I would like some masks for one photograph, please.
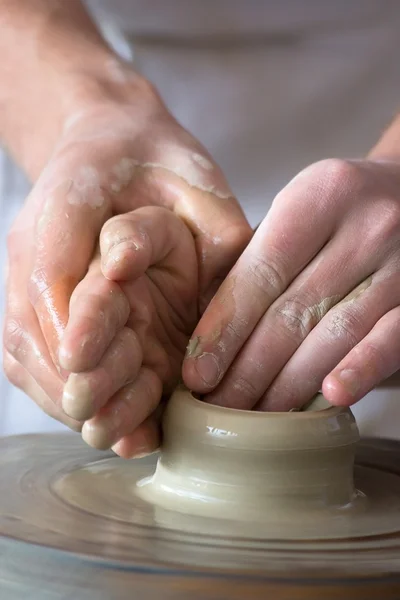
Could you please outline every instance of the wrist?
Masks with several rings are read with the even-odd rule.
[[[33,180],[37,177],[51,155],[63,131],[66,121],[79,111],[84,111],[95,103],[116,102],[145,93],[146,84],[141,77],[122,63],[105,42],[80,0],[20,0],[0,0],[0,55],[4,58],[0,63],[0,140]]]
[[[67,70],[57,69],[51,64],[41,71],[41,84],[36,92],[29,97],[20,97],[8,113],[6,131],[4,136],[11,153],[33,181],[37,178],[65,132],[68,125],[81,116],[95,112],[100,107],[104,108],[137,103],[150,105],[157,94],[148,82],[111,53],[100,52],[95,61],[93,55],[90,64],[75,66],[69,64]]]

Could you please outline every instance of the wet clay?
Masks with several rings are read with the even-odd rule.
[[[353,474],[355,446],[359,439],[358,430],[351,410],[327,406],[325,399],[320,395],[301,412],[281,413],[241,411],[214,406],[195,399],[187,389],[180,387],[172,397],[164,415],[162,452],[154,475],[139,484],[139,495],[147,500],[165,508],[201,516],[259,522],[282,520],[290,533],[281,533],[286,537],[293,534],[293,521],[297,522],[300,510],[315,519],[324,520],[329,512],[363,510],[363,496],[355,490]]]
[[[397,509],[400,482],[390,474],[372,473],[358,467],[354,483],[354,454],[360,436],[351,410],[331,407],[320,394],[300,412],[286,413],[261,413],[228,409],[210,405],[194,398],[186,388],[180,387],[174,393],[165,412],[163,426],[163,446],[154,472],[141,478],[139,466],[133,473],[132,464],[106,461],[66,475],[55,482],[53,488],[60,497],[78,509],[107,518],[112,509],[113,518],[127,522],[132,521],[132,506],[140,507],[144,514],[150,515],[158,527],[198,533],[204,535],[230,535],[233,530],[236,537],[270,540],[328,540],[391,533],[400,525],[400,513]]]
[[[322,521],[314,518],[316,509],[300,511],[292,532],[277,516],[277,510],[265,512],[259,522],[237,518],[209,517],[190,514],[168,509],[141,496],[139,482],[152,477],[157,461],[155,457],[126,462],[109,452],[104,453],[87,448],[78,435],[68,434],[22,436],[0,440],[0,600],[75,598],[82,600],[129,600],[188,599],[239,600],[273,598],[277,600],[358,599],[367,600],[398,599],[400,592],[400,443],[381,440],[357,444],[353,486],[365,494],[364,500],[336,509],[330,504],[322,529]]]

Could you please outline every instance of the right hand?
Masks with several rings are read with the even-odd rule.
[[[109,218],[145,206],[164,206],[182,218],[194,236],[199,268],[199,304],[201,313],[216,289],[251,237],[251,230],[236,200],[232,195],[222,173],[201,145],[174,120],[150,85],[144,84],[142,89],[128,83],[133,76],[128,68],[124,68],[127,83],[117,84],[110,92],[110,86],[92,85],[93,89],[101,88],[101,94],[82,94],[82,109],[65,120],[62,133],[51,157],[33,188],[8,237],[9,261],[4,342],[4,369],[10,381],[22,389],[48,414],[76,430],[80,430],[82,423],[69,418],[62,409],[63,388],[71,372],[78,373],[95,367],[101,359],[97,350],[110,342],[110,327],[104,326],[99,341],[98,322],[88,313],[74,320],[69,330],[68,343],[63,343],[64,332],[68,322],[70,298],[75,288],[85,277],[97,245],[102,227]],[[114,246],[109,255],[111,261],[119,251]],[[124,251],[124,235],[121,230],[120,247]],[[93,315],[102,308],[93,303]]]

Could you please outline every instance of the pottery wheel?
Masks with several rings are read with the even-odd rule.
[[[112,454],[91,450],[74,434],[21,436],[0,440],[0,600],[23,599],[44,600],[56,598],[99,599],[155,598],[180,599],[265,598],[267,593],[276,599],[317,598],[400,598],[400,443],[381,440],[363,441],[358,447],[355,474],[356,487],[367,496],[357,519],[345,510],[333,518],[328,535],[309,535],[314,531],[310,522],[306,540],[294,529],[292,539],[279,539],[279,530],[271,523],[252,530],[237,521],[190,516],[163,509],[145,501],[138,493],[137,482],[153,472],[157,456],[134,461],[123,461]]]

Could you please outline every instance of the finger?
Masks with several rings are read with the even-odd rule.
[[[219,386],[212,393],[207,395],[207,401],[224,406],[246,409],[252,409],[305,339],[330,309],[347,296],[347,301],[351,301],[364,292],[371,284],[371,279],[366,277],[370,272],[371,266],[357,259],[357,249],[345,242],[347,238],[343,234],[324,247],[316,257],[264,314]],[[282,401],[283,407],[292,400],[287,391]],[[302,386],[296,386],[292,393],[301,395]],[[364,279],[362,283],[348,296],[355,283]]]
[[[59,406],[61,406],[61,400],[63,383],[50,357],[45,341],[41,336],[41,332],[37,322],[30,322],[22,316],[17,319],[11,312],[6,317],[4,334],[5,346],[6,351],[33,377],[38,384],[53,401]]]
[[[61,409],[61,401],[63,382],[50,356],[49,351],[38,322],[37,317],[29,302],[26,285],[29,269],[29,256],[24,252],[23,239],[19,232],[14,231],[9,238],[9,255],[10,267],[8,273],[6,296],[6,311],[4,325],[4,333],[3,337],[5,350],[27,371],[51,400]],[[25,238],[29,237],[25,232]]]
[[[202,146],[173,121],[169,121],[167,127],[165,120],[161,122],[153,122],[154,134],[161,125],[161,138],[173,140],[170,144],[166,143],[161,146],[152,145],[151,149],[152,161],[148,161],[146,144],[136,150],[138,155],[143,154],[143,161],[136,161],[134,187],[136,206],[139,198],[141,203],[162,205],[169,208],[184,221],[195,238],[197,254],[200,259],[199,271],[200,291],[204,297],[209,296],[209,289],[214,287],[214,280],[225,276],[251,238],[252,231],[239,204],[233,195],[220,169]]]
[[[101,271],[100,258],[93,262],[86,277],[78,284],[71,296],[69,319],[59,348],[59,362],[64,369],[76,373],[94,369],[115,336],[126,325],[130,311],[129,303],[125,295],[117,284],[104,278]]]
[[[102,231],[100,243],[104,276],[119,280],[132,308],[129,321],[139,333],[147,323],[158,318],[155,314],[149,319],[148,314],[151,303],[138,302],[138,298],[149,296],[149,290],[155,299],[161,295],[171,308],[175,328],[184,334],[184,344],[193,329],[198,317],[197,305],[192,300],[198,296],[198,265],[192,236],[185,224],[170,211],[160,207],[145,207],[107,221]],[[122,281],[129,279],[127,285]],[[146,279],[141,278],[146,273]]]
[[[108,278],[114,280],[129,280],[136,279],[145,273],[150,266],[161,265],[171,270],[175,273],[180,273],[182,263],[191,263],[187,270],[197,272],[196,256],[193,246],[193,239],[185,224],[168,210],[160,207],[145,207],[110,219],[103,227],[100,238],[100,249],[102,257],[102,266],[103,274]]]
[[[197,253],[200,258],[199,274],[202,311],[211,299],[211,294],[215,289],[215,281],[225,277],[252,237],[252,231],[237,200],[233,195],[221,170],[201,145],[196,142],[193,153],[187,152],[186,132],[182,131],[182,152],[177,144],[163,155],[170,172],[178,175],[178,179],[172,178],[168,187],[174,206],[174,212],[180,216],[189,227],[195,237]]]
[[[66,416],[61,409],[50,398],[22,365],[18,362],[6,351],[3,357],[3,369],[9,381],[15,386],[24,392],[50,417],[62,423],[71,429],[78,432],[81,431],[82,424]]]
[[[335,405],[344,406],[350,406],[362,398],[378,384],[400,370],[400,307],[398,306],[386,314],[378,321],[369,334],[364,337],[345,357],[329,375],[324,379],[322,388],[324,395],[328,401]]]
[[[142,363],[143,358],[141,345],[135,332],[129,328],[125,327],[116,335],[97,367],[92,371],[81,373],[71,373],[64,388],[62,400],[62,406],[65,413],[72,418],[81,421],[92,418],[100,408],[102,408],[115,393],[129,382],[136,378]]]
[[[316,165],[290,183],[278,196],[267,217],[258,229],[250,243],[217,293],[193,334],[183,368],[183,378],[188,387],[199,393],[208,393],[216,387],[265,312],[328,241],[338,221],[338,212],[343,199],[340,195],[343,185],[338,189],[338,177],[333,173],[323,179]]]
[[[157,451],[160,446],[160,426],[158,421],[152,416],[151,416],[132,433],[124,437],[112,447],[113,451],[122,458],[128,459],[144,457]]]
[[[154,372],[146,368],[142,368],[135,382],[121,389],[103,409],[93,418],[85,422],[82,431],[82,436],[85,442],[91,446],[102,450],[114,447],[119,441],[128,436],[132,436],[137,428],[152,414],[161,399],[162,389],[161,381]],[[144,436],[145,430],[141,434],[137,434],[128,442],[124,442],[132,451],[132,439],[135,443],[135,452],[143,454],[151,445],[148,439],[143,438],[139,445],[140,436]],[[153,443],[153,437],[150,441]]]
[[[67,151],[57,160],[52,161],[44,172],[36,187],[35,192],[40,209],[37,214],[41,215],[36,224],[36,249],[29,287],[29,298],[34,308],[54,362],[58,366],[58,349],[68,318],[69,301],[73,290],[85,274],[94,250],[97,237],[104,221],[110,214],[110,203],[103,189],[100,172],[95,167],[73,164]]]
[[[303,405],[320,389],[325,376],[368,334],[379,320],[398,303],[393,291],[398,285],[398,276],[389,270],[376,273],[371,278],[369,287],[359,288],[358,293],[350,295],[331,309],[307,337],[280,373],[257,407],[263,410],[286,410]]]

